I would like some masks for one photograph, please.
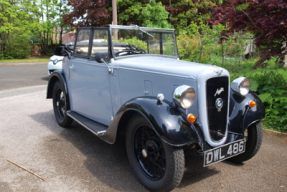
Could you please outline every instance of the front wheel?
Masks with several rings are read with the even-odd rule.
[[[129,160],[131,165],[140,181],[147,189],[155,191],[169,191],[177,187],[181,180],[183,176],[185,164],[184,153],[183,149],[179,148],[175,148],[163,142],[154,130],[143,116],[137,115],[131,119],[128,125],[127,129],[126,138],[126,148]]]
[[[229,159],[232,162],[237,163],[239,164],[250,159],[257,154],[257,153],[261,146],[263,137],[263,131],[262,124],[263,123],[259,122],[257,123],[256,123],[247,128],[248,129],[244,132],[248,134],[246,135],[245,135],[247,140],[246,144],[246,148],[245,152],[237,156],[233,157]]]
[[[59,81],[57,81],[54,86],[53,91],[53,104],[54,114],[58,124],[61,126],[66,128],[70,126],[73,120],[67,115],[68,104],[67,101],[66,94],[63,87]]]

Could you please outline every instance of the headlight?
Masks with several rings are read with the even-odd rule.
[[[182,86],[177,87],[174,92],[173,97],[176,104],[181,106],[181,107],[185,109],[189,108],[193,104],[195,97],[195,90],[191,87],[186,85],[182,85]]]
[[[231,87],[233,90],[239,93],[243,96],[244,96],[248,94],[250,90],[250,82],[248,78],[244,77],[240,77],[236,79],[232,82]]]

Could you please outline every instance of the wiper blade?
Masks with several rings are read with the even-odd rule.
[[[140,30],[141,32],[145,33],[153,38],[154,38],[154,36],[140,28],[138,25],[131,25],[134,26],[136,30]]]

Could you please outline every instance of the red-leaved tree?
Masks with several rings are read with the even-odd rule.
[[[231,30],[239,30],[246,29],[251,32],[255,35],[255,43],[257,47],[261,49],[260,56],[260,60],[256,63],[255,68],[265,66],[265,61],[277,56],[278,57],[277,62],[283,65],[285,53],[287,54],[286,50],[287,28],[287,0],[230,0],[230,4],[226,6],[214,6],[212,16],[212,23],[215,24],[220,23],[224,23],[228,22],[230,24]]]
[[[66,25],[75,25],[76,27],[89,26],[103,26],[107,24],[110,24],[112,20],[112,12],[108,10],[112,5],[110,0],[69,0],[69,5],[73,6],[73,10],[70,14],[64,15],[64,21]]]

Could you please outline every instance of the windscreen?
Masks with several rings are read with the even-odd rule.
[[[127,56],[131,55],[144,54],[156,54],[170,56],[175,56],[177,55],[174,37],[174,33],[169,31],[165,32],[145,31],[141,30],[121,29],[112,29],[113,49],[115,57]]]

